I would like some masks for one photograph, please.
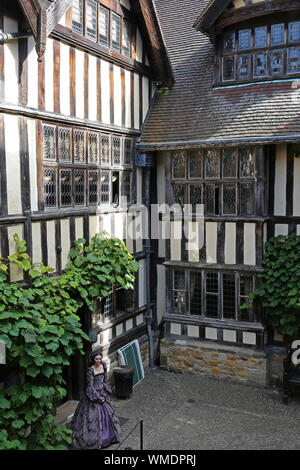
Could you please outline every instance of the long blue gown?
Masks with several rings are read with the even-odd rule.
[[[108,382],[106,373],[95,374],[93,368],[89,367],[87,373],[87,386],[86,393],[80,401],[75,412],[71,423],[71,427],[73,431],[73,448],[78,449],[98,449],[109,446],[114,443],[119,442],[120,428],[119,420],[112,405],[111,400],[109,395],[113,392]],[[101,404],[98,400],[104,397],[107,399]]]

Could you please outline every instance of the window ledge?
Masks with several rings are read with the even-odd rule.
[[[261,323],[257,322],[249,322],[241,321],[225,320],[215,319],[204,317],[198,317],[187,314],[186,315],[172,314],[167,314],[163,316],[163,320],[170,322],[180,323],[203,326],[226,329],[261,332],[265,331],[265,327]]]

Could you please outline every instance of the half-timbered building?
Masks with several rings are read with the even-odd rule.
[[[300,233],[300,195],[299,191],[300,165],[299,143],[300,135],[299,87],[300,83],[300,1],[222,0],[156,0],[155,4],[175,76],[175,85],[167,91],[161,88],[145,125],[139,150],[157,156],[157,203],[192,205],[190,217],[184,212],[184,221],[174,213],[171,219],[171,238],[159,240],[157,251],[158,318],[163,321],[165,334],[161,344],[161,364],[177,369],[207,372],[265,384],[272,360],[267,344],[281,340],[276,332],[268,336],[259,304],[245,309],[241,308],[259,281],[264,244],[272,235]],[[204,204],[204,228],[203,243],[186,244],[188,234],[184,228],[195,230],[194,210],[197,204]]]
[[[1,185],[0,228],[1,254],[4,258],[15,251],[13,234],[17,233],[26,243],[34,262],[41,262],[55,269],[54,275],[61,273],[67,263],[69,250],[75,239],[84,238],[89,241],[94,234],[102,231],[125,240],[129,250],[141,264],[133,295],[127,295],[121,290],[113,290],[101,310],[96,311],[92,318],[82,318],[83,327],[94,339],[94,348],[100,348],[107,358],[115,357],[116,350],[133,339],[140,339],[141,347],[146,337],[145,313],[147,296],[145,279],[146,261],[142,239],[127,239],[127,206],[133,202],[137,207],[143,202],[143,169],[135,166],[135,146],[157,86],[168,86],[174,81],[155,14],[147,1],[111,0],[2,0],[0,7],[0,181]],[[84,363],[78,357],[69,371],[69,398],[77,398],[84,385]],[[11,266],[10,277],[12,281],[25,281],[22,272]]]

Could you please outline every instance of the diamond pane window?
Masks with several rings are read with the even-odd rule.
[[[58,146],[59,160],[62,161],[70,162],[72,160],[71,153],[71,130],[67,128],[58,128]]]
[[[84,131],[76,130],[74,132],[74,161],[84,163],[85,161],[85,135]]]
[[[238,74],[238,78],[243,79],[249,78],[250,74],[251,66],[250,68],[251,63],[250,58],[251,58],[250,54],[246,54],[238,56],[237,60]]]
[[[131,165],[132,163],[132,139],[126,138],[124,140],[124,164],[127,165]]]
[[[100,184],[100,198],[101,204],[109,204],[110,202],[110,172],[108,171],[101,171]]]
[[[264,51],[263,53],[260,53],[254,54],[254,76],[257,77],[262,76],[266,76],[267,74],[267,55]]]
[[[112,26],[111,30],[112,44],[112,49],[118,51],[119,53],[120,49],[120,38],[121,24],[121,20],[120,16],[116,14],[113,11],[112,16]]]
[[[194,150],[189,152],[189,177],[192,178],[201,178],[202,176],[202,151],[198,150]]]
[[[288,60],[287,71],[291,73],[300,71],[300,47],[292,47],[288,49]]]
[[[217,150],[207,150],[205,153],[205,177],[208,178],[219,178],[220,174],[220,152]]]
[[[240,186],[240,211],[241,215],[254,215],[255,213],[255,184],[253,183],[242,183]]]
[[[113,165],[117,165],[117,166],[121,164],[121,137],[113,136],[112,139],[112,153]]]
[[[213,184],[207,184],[206,186],[205,184],[204,202],[205,206],[204,207],[204,211],[205,215],[218,215],[218,203],[219,189],[219,185]]]
[[[173,186],[174,200],[174,204],[179,204],[183,209],[185,202],[185,185],[183,184],[174,184]]]
[[[129,203],[131,198],[130,199],[131,193],[131,172],[127,171],[123,173],[123,181],[122,190],[123,194],[122,195],[127,198],[127,203]]]
[[[200,272],[191,271],[190,274],[190,314],[193,315],[201,315],[202,313],[202,273]]]
[[[53,168],[46,168],[43,170],[44,192],[44,199],[45,207],[49,208],[53,207],[57,207],[57,170]]]
[[[111,136],[102,134],[101,137],[101,164],[104,165],[109,165],[110,163],[110,137]]]
[[[300,40],[300,23],[298,20],[297,22],[293,22],[289,23],[288,28],[288,42],[299,42]]]
[[[199,205],[203,203],[202,192],[202,185],[200,184],[194,185],[189,185],[190,195],[190,199],[189,203],[192,205],[192,209],[193,213],[195,213],[197,208],[197,205]],[[198,213],[201,213],[201,210],[198,210]]]
[[[95,163],[95,164],[99,163],[98,146],[98,134],[96,133],[88,133],[88,162],[91,163]]]
[[[267,27],[263,26],[264,27],[259,27],[255,28],[254,43],[256,48],[260,48],[268,46],[267,45]]]
[[[239,50],[246,50],[250,48],[251,46],[251,30],[249,29],[245,29],[247,30],[240,30],[238,33],[238,46]]]
[[[131,55],[131,31],[130,24],[128,21],[124,20],[123,22],[122,37],[122,51],[125,56],[130,57]]]
[[[255,154],[253,150],[248,148],[244,148],[246,149],[240,149],[240,176],[243,177],[254,177],[255,175]]]
[[[175,151],[173,154],[173,178],[178,178],[178,179],[187,177],[186,176],[186,153],[183,151]]]
[[[235,215],[237,211],[236,208],[236,194],[237,190],[235,184],[224,184],[223,187],[223,214],[226,215]]]
[[[223,80],[234,80],[235,78],[235,56],[227,56],[223,58]]]
[[[83,0],[73,0],[72,13],[72,30],[76,33],[83,35]]]
[[[108,47],[109,45],[109,20],[110,14],[109,10],[101,5],[100,4],[99,11],[99,41],[102,46]]]
[[[284,24],[273,24],[275,25],[271,25],[271,46],[284,44],[284,37],[285,31]]]
[[[233,32],[231,32],[224,35],[224,41],[223,48],[225,52],[233,52],[235,49],[235,33]]]
[[[60,202],[61,206],[70,206],[72,202],[72,170],[66,169],[62,170],[60,170]]]
[[[51,126],[43,126],[43,158],[46,160],[51,160],[55,161],[57,159],[56,152],[56,138],[55,127]]]
[[[223,276],[223,317],[229,319],[235,319],[236,315],[236,291],[235,274],[228,274],[224,273]]]
[[[74,186],[75,192],[74,190],[75,201],[75,205],[84,205],[85,203],[85,170],[77,169],[75,170],[74,171]]]
[[[223,178],[236,178],[237,176],[237,165],[238,153],[236,149],[228,148],[227,148],[223,150],[223,166],[222,170],[223,174]]]
[[[94,41],[96,41],[97,37],[97,6],[98,4],[96,0],[87,0],[86,5],[86,34],[88,38]]]
[[[284,73],[284,50],[274,50],[270,52],[270,73],[273,75],[280,74]]]
[[[89,200],[89,204],[97,204],[98,202],[98,190],[99,172],[96,170],[90,170],[88,173],[88,186]]]

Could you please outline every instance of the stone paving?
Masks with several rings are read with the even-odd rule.
[[[300,395],[293,397],[288,405],[282,404],[282,397],[279,391],[236,383],[227,380],[190,373],[175,373],[157,368],[153,369],[146,368],[145,379],[135,387],[130,399],[124,400],[113,398],[122,426],[121,443],[111,446],[109,450],[131,448],[136,450],[140,448],[140,439],[139,422],[143,418],[144,426],[144,450],[220,450],[243,449],[248,450],[279,449],[299,449],[300,417]],[[66,411],[70,413],[70,405]],[[77,402],[73,402],[73,408]]]

